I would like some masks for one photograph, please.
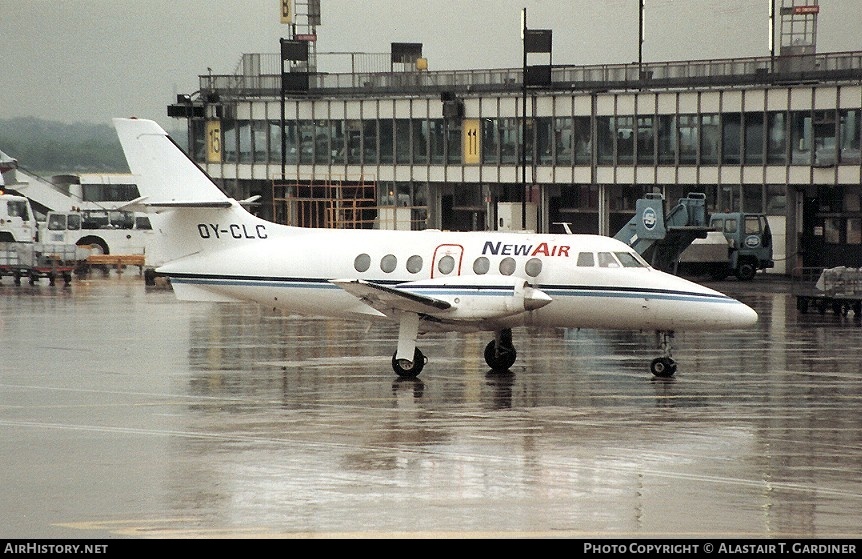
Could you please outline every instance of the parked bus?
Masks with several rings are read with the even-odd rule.
[[[80,246],[89,245],[92,254],[147,254],[147,248],[152,240],[154,233],[148,217],[131,212],[115,210],[49,211],[44,222],[40,228],[40,238],[46,242],[75,244]]]

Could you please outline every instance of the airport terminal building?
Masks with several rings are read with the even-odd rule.
[[[392,43],[389,54],[349,54],[350,70],[336,73],[319,71],[328,56],[314,52],[315,20],[308,27],[282,41],[280,54],[244,54],[233,75],[200,75],[200,90],[167,107],[170,116],[187,119],[190,155],[237,200],[259,195],[256,211],[267,219],[299,226],[467,230],[530,230],[561,233],[564,222],[575,232],[614,235],[635,213],[635,201],[650,192],[661,192],[668,204],[693,192],[705,194],[708,211],[766,212],[775,240],[776,273],[788,273],[798,266],[862,266],[862,52],[821,53],[789,47],[770,57],[586,66],[540,64],[523,68],[449,71],[429,70],[418,43]]]

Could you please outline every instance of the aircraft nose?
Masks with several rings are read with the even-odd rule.
[[[747,327],[756,324],[758,320],[758,315],[756,311],[747,305],[741,302],[737,302],[733,307],[733,311],[730,315],[730,322],[735,327]]]

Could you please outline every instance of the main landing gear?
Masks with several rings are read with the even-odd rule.
[[[426,356],[417,348],[414,348],[413,360],[397,359],[397,351],[393,354],[392,361],[392,366],[394,371],[400,378],[411,379],[417,377],[424,367],[428,360]]]
[[[398,347],[392,358],[392,367],[394,371],[400,378],[411,379],[416,377],[422,370],[427,362],[427,358],[416,346],[420,318],[418,314],[410,313],[403,313],[399,320],[399,334]]]
[[[667,378],[673,376],[677,369],[676,363],[671,356],[672,346],[672,341],[674,334],[672,331],[656,331],[657,345],[661,348],[663,355],[654,359],[651,363],[650,368],[651,372],[656,376],[662,378]]]
[[[514,364],[517,354],[512,342],[512,333],[511,329],[506,329],[495,332],[495,339],[488,343],[484,351],[484,358],[491,369],[496,372],[505,372]]]
[[[401,318],[401,327],[399,333],[399,349],[393,354],[391,363],[394,372],[402,379],[415,379],[423,369],[428,359],[415,345],[418,320],[414,321],[408,314]],[[487,364],[495,372],[504,372],[509,370],[516,360],[517,354],[512,342],[512,332],[510,328],[495,332],[495,339],[489,342],[485,348],[484,355]],[[403,358],[404,355],[411,356],[412,350],[412,358]]]

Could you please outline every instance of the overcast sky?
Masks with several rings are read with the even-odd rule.
[[[174,101],[176,93],[190,93],[198,89],[198,76],[208,73],[233,73],[243,53],[277,53],[279,38],[289,33],[279,20],[279,0],[0,0],[0,119],[27,115],[68,122],[109,123],[113,116],[149,117],[172,129],[176,122],[166,116],[166,106]],[[521,67],[520,12],[526,7],[528,28],[553,30],[553,63],[558,64],[623,63],[637,61],[638,0],[321,0],[322,24],[318,29],[318,52],[388,52],[391,42],[421,42],[430,70]],[[768,0],[646,0],[644,62],[768,55]],[[817,52],[862,50],[862,0],[820,0],[817,34]]]

